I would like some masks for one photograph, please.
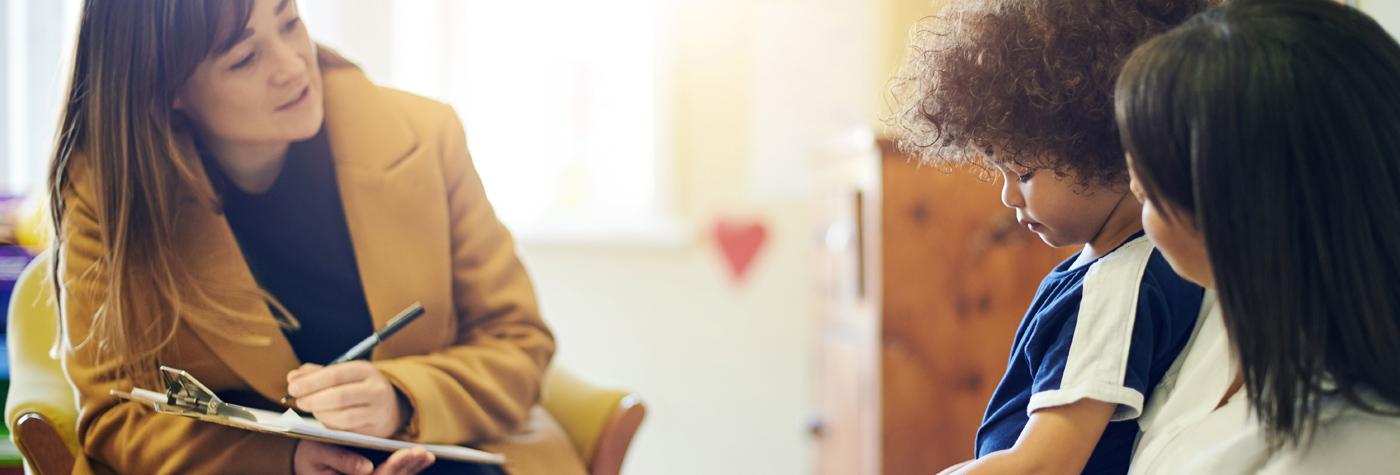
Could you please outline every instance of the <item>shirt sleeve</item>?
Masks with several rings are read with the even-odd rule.
[[[1169,302],[1163,292],[1143,279],[1147,260],[1139,262],[1115,262],[1089,270],[1085,278],[1080,304],[1058,324],[1045,327],[1040,335],[1033,336],[1040,344],[1027,345],[1027,357],[1033,370],[1032,393],[1027,409],[1028,414],[1046,408],[1068,405],[1084,399],[1091,399],[1118,405],[1111,420],[1132,420],[1141,415],[1145,399],[1153,384],[1152,377],[1161,350],[1172,333],[1161,326],[1171,322]]]

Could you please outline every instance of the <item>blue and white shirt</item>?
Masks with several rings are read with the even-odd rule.
[[[990,401],[976,440],[977,457],[1012,447],[1034,411],[1090,399],[1117,404],[1117,408],[1084,469],[1084,473],[1127,473],[1138,428],[1135,419],[1141,414],[1145,400],[1175,360],[1191,336],[1202,304],[1203,289],[1179,277],[1149,240],[1140,233],[1121,246],[1095,261],[1071,269],[1077,255],[1060,264],[1044,279],[1016,335],[1005,374]]]

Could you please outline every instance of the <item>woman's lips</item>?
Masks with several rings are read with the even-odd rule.
[[[285,111],[296,107],[302,104],[309,95],[309,85],[301,90],[297,97],[288,102],[277,107],[276,111]]]

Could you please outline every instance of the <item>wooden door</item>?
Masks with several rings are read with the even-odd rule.
[[[872,135],[858,133],[817,154],[814,202],[814,249],[812,267],[814,274],[814,314],[812,394],[814,409],[809,428],[813,436],[815,473],[826,475],[874,475],[879,473],[879,407],[880,397],[879,370],[879,221],[880,211],[879,172],[880,154]]]

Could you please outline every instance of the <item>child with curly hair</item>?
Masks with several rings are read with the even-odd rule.
[[[1052,247],[1079,246],[1081,251],[1053,269],[1044,279],[1015,336],[1006,372],[991,399],[976,437],[975,459],[949,468],[944,473],[1126,473],[1139,430],[1138,422],[1148,395],[1161,382],[1193,334],[1199,316],[1213,308],[1201,288],[1179,277],[1142,232],[1141,205],[1132,194],[1114,117],[1112,94],[1119,67],[1135,46],[1206,8],[1210,0],[955,0],[938,15],[922,22],[914,34],[911,58],[894,85],[900,104],[894,122],[905,150],[940,169],[973,168],[986,178],[1002,177],[1002,203],[1015,211],[1018,221]]]

